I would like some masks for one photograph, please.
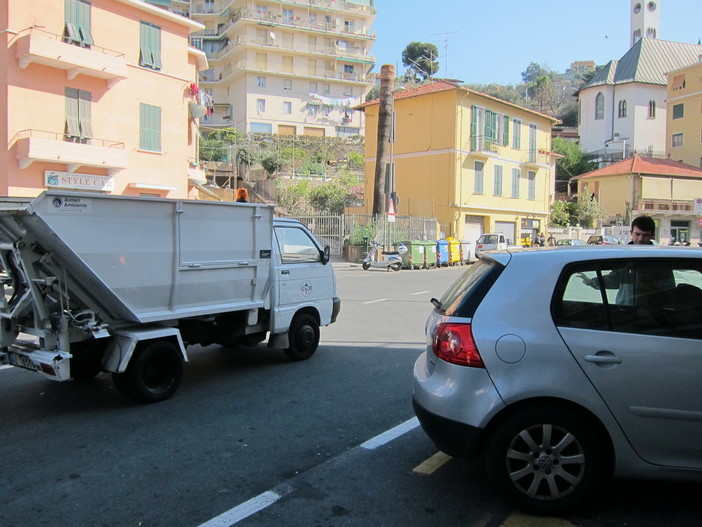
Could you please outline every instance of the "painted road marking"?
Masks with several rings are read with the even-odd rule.
[[[363,302],[363,304],[372,304],[388,300],[384,298],[381,298],[383,299],[379,299],[370,301]]]
[[[413,472],[418,474],[425,475],[430,475],[442,466],[447,462],[452,459],[452,457],[442,452],[439,452],[434,455],[413,469]]]
[[[563,519],[552,517],[545,517],[533,516],[518,512],[514,512],[501,525],[501,527],[575,527],[575,525]]]
[[[415,417],[361,444],[360,447],[368,450],[372,450],[389,442],[419,426],[418,419]]]
[[[198,527],[229,527],[275,503],[294,489],[291,483],[283,483],[237,506],[202,524]],[[419,426],[418,420],[416,417],[380,434],[342,455],[346,456],[359,448],[372,450],[386,444]]]
[[[410,294],[413,295],[419,295],[429,293],[428,289],[427,291],[423,291],[412,293]]]

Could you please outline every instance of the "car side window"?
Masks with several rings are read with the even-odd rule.
[[[698,339],[702,338],[702,264],[694,261],[641,259],[636,261],[616,262],[594,262],[568,267],[561,276],[554,299],[552,312],[557,325],[587,329]]]
[[[291,227],[276,227],[275,231],[282,263],[312,263],[321,261],[321,253],[318,247],[306,232],[299,228]]]

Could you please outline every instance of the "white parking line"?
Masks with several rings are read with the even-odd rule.
[[[383,298],[381,299],[373,300],[371,301],[363,302],[363,304],[371,304],[380,302],[388,300]]]
[[[267,491],[245,502],[200,525],[199,527],[231,527],[240,521],[264,509],[273,504],[286,495],[293,491],[293,487],[288,483],[284,483],[271,490]],[[380,446],[384,445],[419,426],[418,419],[415,417],[365,442],[357,447],[369,450],[374,450]],[[347,455],[353,451],[348,451],[341,455]]]
[[[10,365],[0,365],[0,370],[4,369],[8,369],[13,367]]]
[[[428,293],[430,291],[426,290],[428,291],[423,291],[412,293],[410,294],[413,295],[419,295]]]

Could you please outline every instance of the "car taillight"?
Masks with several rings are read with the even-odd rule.
[[[434,333],[433,344],[433,350],[437,357],[443,360],[454,364],[472,367],[481,368],[485,367],[474,341],[470,324],[443,323],[437,326]]]

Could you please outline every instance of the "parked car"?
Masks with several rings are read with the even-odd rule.
[[[564,246],[587,245],[582,240],[578,239],[559,239],[561,240],[556,240],[555,245],[558,246]]]
[[[622,244],[621,240],[614,236],[604,234],[606,235],[593,235],[588,238],[587,243],[589,245],[617,245]]]
[[[439,449],[455,457],[482,455],[492,484],[517,508],[539,515],[559,514],[583,504],[611,476],[633,477],[702,478],[702,362],[699,355],[702,336],[702,251],[695,249],[642,246],[621,246],[592,251],[585,247],[564,251],[510,250],[485,254],[438,299],[431,299],[434,307],[426,323],[426,348],[414,365],[413,404],[421,425]]]

